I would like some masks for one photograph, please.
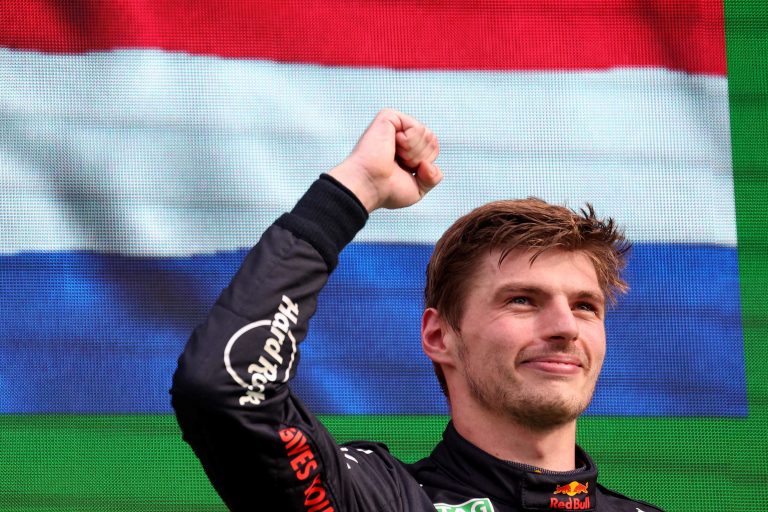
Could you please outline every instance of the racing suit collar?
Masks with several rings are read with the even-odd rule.
[[[439,465],[450,468],[454,477],[493,500],[528,510],[548,510],[560,508],[576,508],[573,502],[578,502],[579,510],[593,510],[596,506],[597,469],[593,461],[580,447],[576,446],[576,460],[582,467],[574,471],[560,472],[538,470],[520,464],[499,459],[476,447],[461,436],[450,421],[443,435],[443,441],[437,445],[431,456],[432,460]],[[561,503],[569,506],[560,506]]]

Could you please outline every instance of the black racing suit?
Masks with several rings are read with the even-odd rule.
[[[317,296],[337,262],[338,254],[364,225],[368,215],[357,199],[334,179],[325,175],[316,181],[291,212],[280,217],[247,256],[237,274],[218,299],[205,322],[194,331],[184,351],[173,379],[172,400],[185,440],[192,446],[212,483],[230,509],[237,511],[318,512],[389,511],[492,512],[551,509],[647,512],[660,510],[609,491],[596,483],[597,471],[591,459],[577,447],[577,458],[582,467],[574,472],[552,473],[494,458],[463,439],[449,423],[443,438],[429,457],[411,466],[395,459],[381,443],[357,442],[339,446],[320,422],[291,391],[287,383],[295,372],[299,357],[297,345],[306,337],[309,321],[316,308]]]

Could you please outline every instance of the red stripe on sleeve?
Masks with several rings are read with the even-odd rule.
[[[723,0],[495,0],[264,0],[252,2],[233,0],[87,0],[72,2],[36,0],[6,0],[0,8],[0,46],[58,53],[76,53],[124,48],[152,48],[234,58],[252,58],[327,65],[372,66],[413,69],[525,70],[560,69],[597,69],[632,66],[653,66],[699,73],[726,75]]]

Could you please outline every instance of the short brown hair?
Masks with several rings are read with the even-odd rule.
[[[537,198],[506,200],[492,202],[477,208],[457,220],[438,240],[428,264],[425,292],[425,307],[437,309],[450,327],[458,332],[468,285],[482,256],[496,250],[500,250],[499,264],[514,249],[534,249],[531,263],[545,250],[556,248],[572,251],[584,251],[593,262],[601,289],[611,303],[615,303],[617,294],[625,292],[629,287],[620,274],[626,263],[626,257],[631,245],[612,218],[598,219],[591,204],[577,212],[563,206],[553,205]],[[444,376],[439,365],[435,364],[435,370],[443,391],[447,393]]]

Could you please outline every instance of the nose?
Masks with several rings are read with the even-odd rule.
[[[579,325],[568,301],[564,297],[551,300],[544,309],[543,313],[540,317],[541,321],[541,335],[545,340],[555,342],[572,342],[579,338]]]

